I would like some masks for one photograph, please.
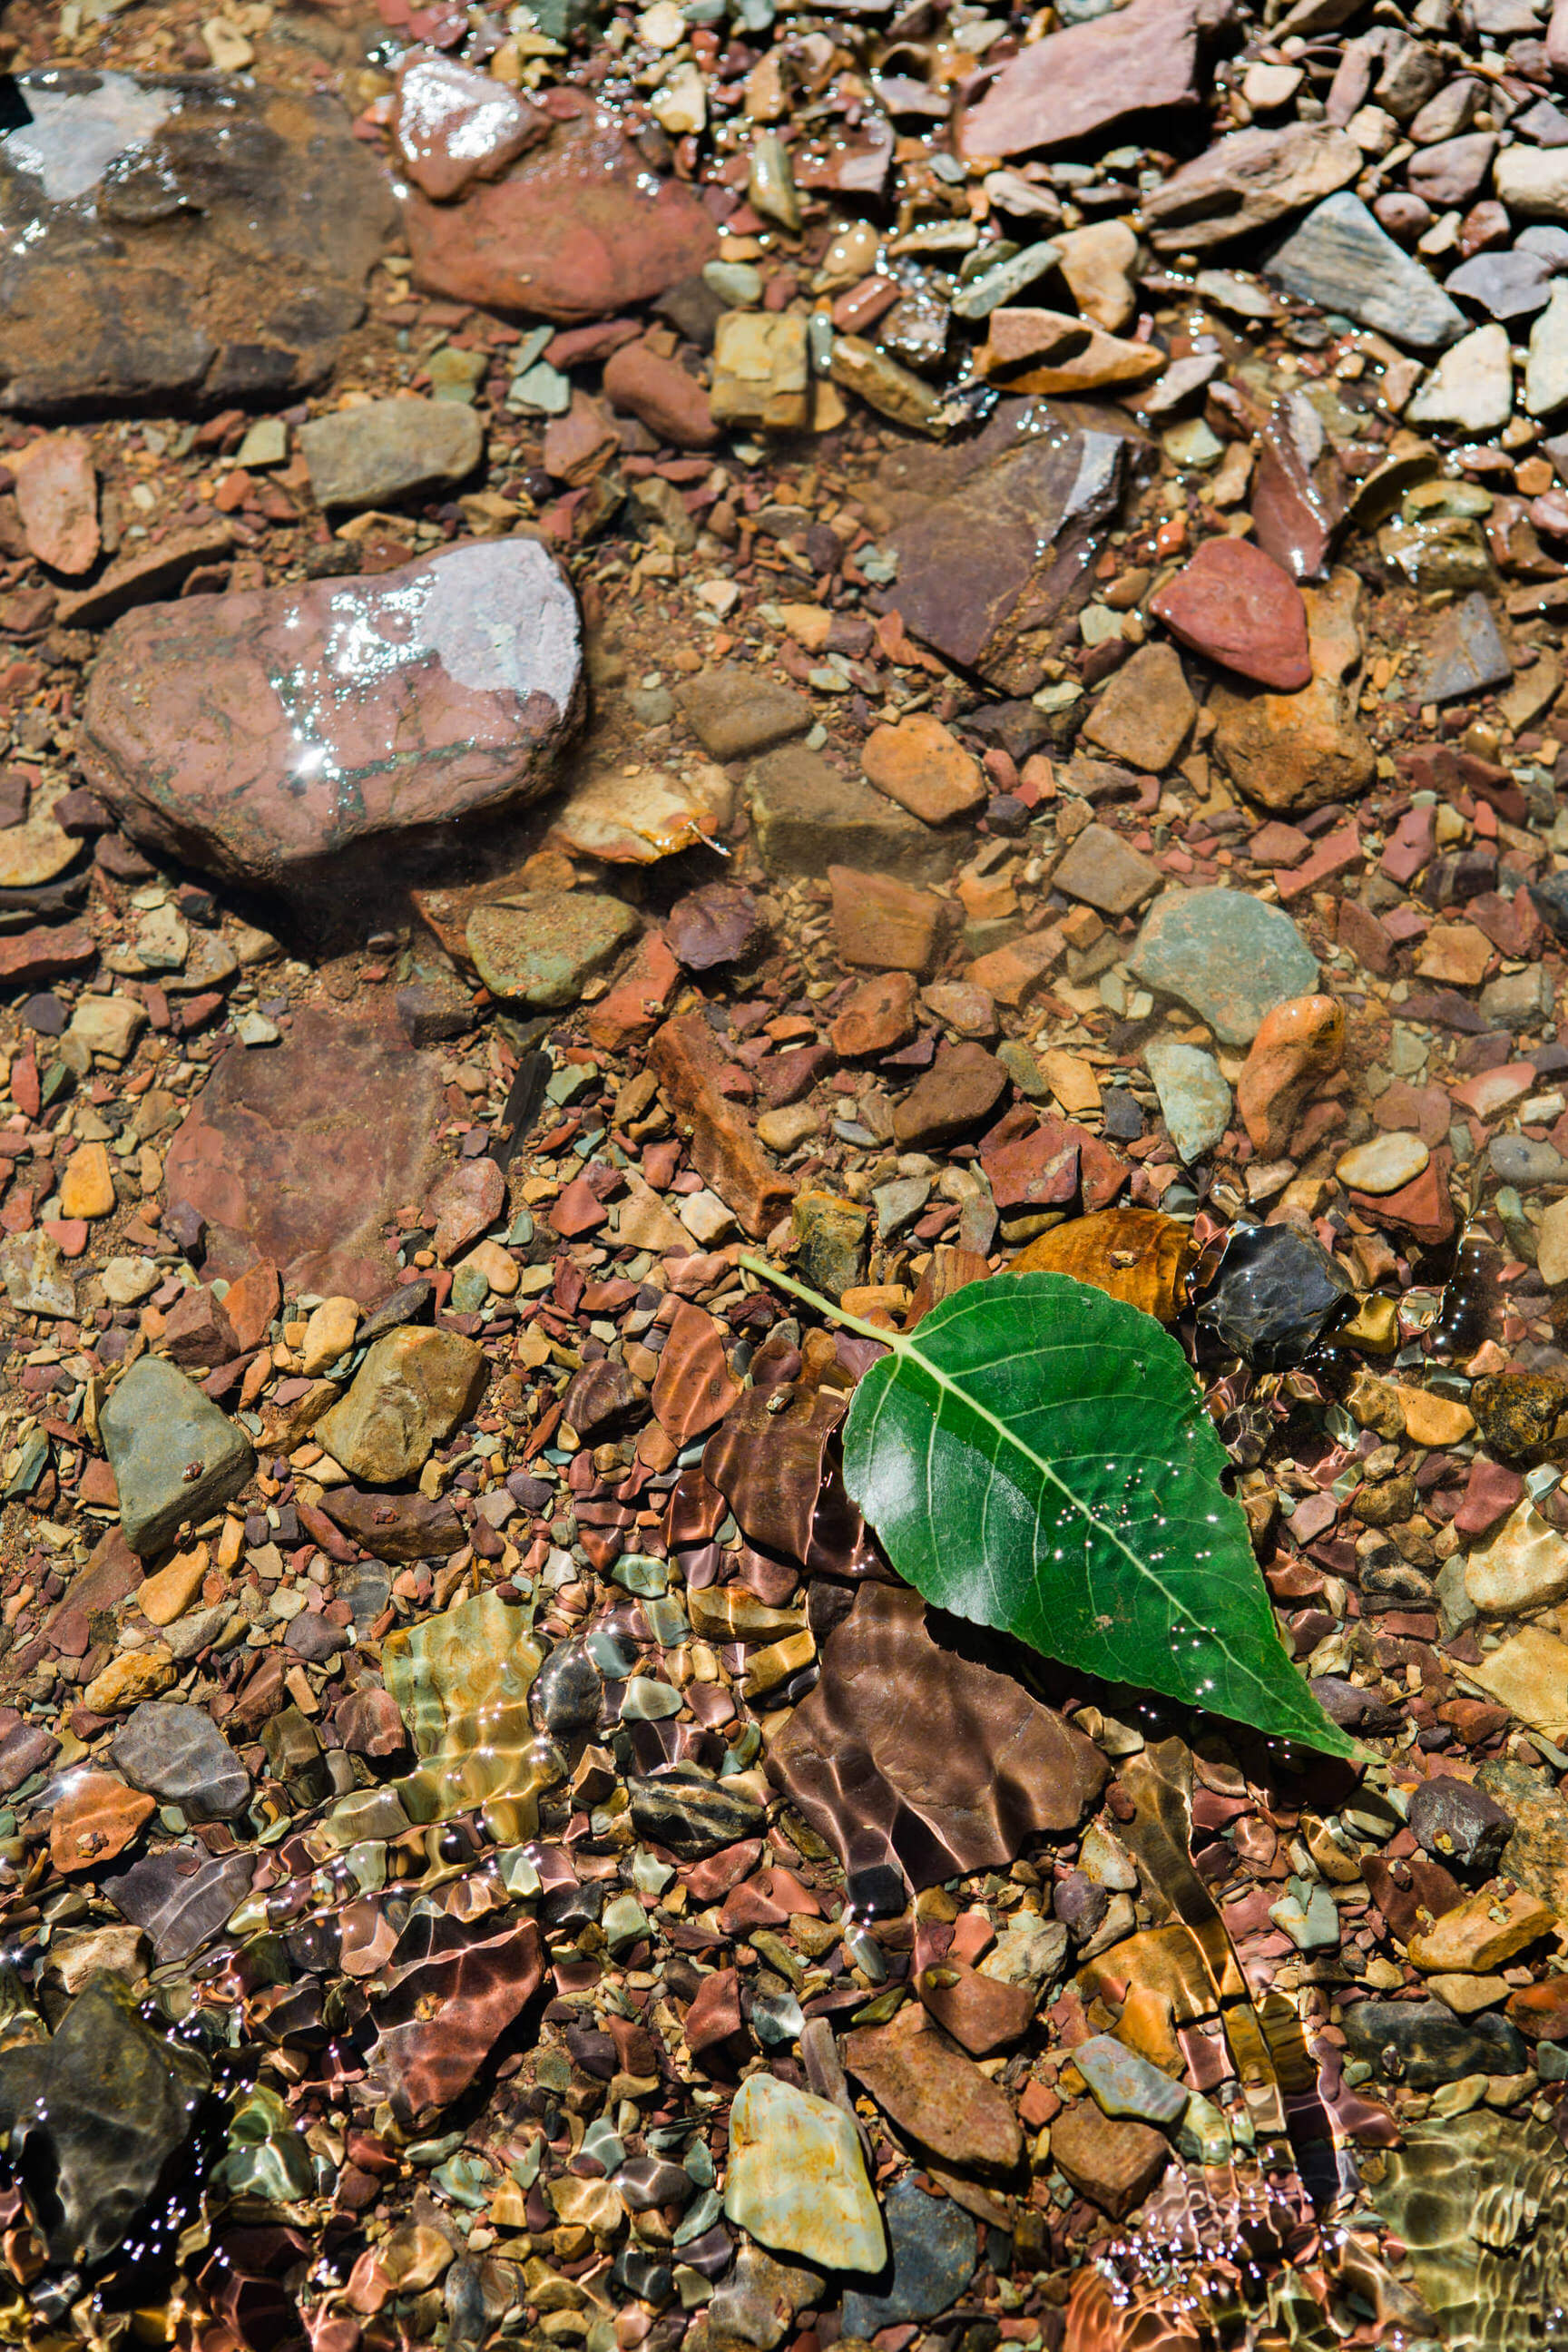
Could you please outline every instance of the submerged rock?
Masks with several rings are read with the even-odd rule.
[[[1227,1347],[1258,1370],[1281,1370],[1301,1362],[1353,1293],[1351,1278],[1318,1241],[1289,1225],[1255,1225],[1233,1230],[1216,1281],[1198,1307],[1198,1319]]]

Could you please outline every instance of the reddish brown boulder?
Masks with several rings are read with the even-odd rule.
[[[555,123],[546,142],[530,151],[500,181],[473,186],[460,204],[443,207],[416,189],[405,202],[405,221],[418,282],[430,290],[458,300],[521,312],[565,325],[607,316],[654,299],[718,256],[715,225],[693,191],[677,180],[658,180],[613,113],[574,93],[560,89],[551,96]]]
[[[958,150],[966,161],[978,161],[1072,145],[1142,117],[1190,110],[1203,94],[1200,37],[1220,29],[1230,14],[1225,0],[1135,0],[1130,7],[1049,35],[1010,58],[982,94],[965,108],[957,134]]]
[[[1307,686],[1312,676],[1304,601],[1294,581],[1259,548],[1244,540],[1221,537],[1204,541],[1190,562],[1153,597],[1150,609],[1183,645],[1273,690],[1290,693]]]
[[[384,863],[389,845],[412,851],[425,829],[529,801],[547,785],[555,752],[578,715],[582,696],[580,627],[574,598],[561,569],[539,541],[519,538],[459,546],[384,575],[185,599],[130,613],[110,631],[90,682],[81,732],[81,767],[130,835],[153,848],[234,879],[340,900],[349,873]]]
[[[441,1096],[437,1063],[410,1048],[391,1019],[374,1024],[313,1006],[301,1011],[281,1045],[263,1055],[230,1048],[171,1141],[166,1162],[167,1199],[190,1203],[207,1223],[207,1277],[239,1278],[261,1257],[282,1271],[289,1294],[349,1295],[368,1305],[390,1291],[399,1276],[380,1231],[397,1206],[421,1198],[430,1179],[431,1139],[439,1122]]]

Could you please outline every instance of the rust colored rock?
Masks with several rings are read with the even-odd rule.
[[[498,182],[472,186],[459,205],[441,206],[416,189],[405,201],[405,224],[419,284],[453,299],[546,319],[563,325],[606,317],[652,299],[718,256],[715,224],[692,190],[676,179],[658,181],[611,111],[563,89],[554,92],[554,123],[547,141],[529,152]]]
[[[498,1928],[488,1919],[468,1924],[448,1916],[412,1920],[394,1950],[391,1988],[371,2009],[379,2035],[372,2056],[373,2079],[401,2121],[448,2105],[468,2088],[499,2038],[532,1996],[542,1976],[542,1950],[538,1926],[532,1919]]]
[[[844,2064],[902,2132],[942,2163],[998,2173],[1009,2172],[1022,2153],[1022,2132],[1010,2099],[919,2005],[910,2005],[889,2024],[854,2031],[844,2039]]]
[[[0,985],[37,983],[57,978],[93,963],[97,956],[97,946],[86,925],[74,923],[58,927],[37,926],[0,938]]]
[[[1153,597],[1150,609],[1184,646],[1275,691],[1291,692],[1307,686],[1311,677],[1305,604],[1296,583],[1260,549],[1241,539],[1216,537],[1204,541],[1190,562]]]
[[[623,1364],[606,1357],[585,1365],[574,1376],[563,1401],[562,1421],[583,1440],[596,1442],[616,1436],[647,1420],[649,1391]]]
[[[985,778],[979,763],[931,712],[917,712],[890,725],[879,726],[867,740],[861,757],[867,779],[915,816],[931,824],[944,824],[982,805],[987,795]]]
[[[681,1126],[689,1130],[692,1163],[752,1237],[764,1237],[793,1201],[795,1185],[774,1168],[758,1142],[750,1123],[719,1090],[717,1077],[721,1056],[711,1031],[702,1014],[690,1013],[668,1021],[656,1033],[649,1045],[648,1063],[673,1102]]]
[[[410,1049],[392,1017],[362,1021],[320,1006],[301,1009],[282,1045],[263,1055],[230,1048],[169,1144],[165,1171],[167,1199],[189,1203],[207,1223],[206,1276],[237,1279],[263,1257],[280,1270],[292,1294],[349,1295],[366,1306],[387,1295],[399,1276],[381,1230],[397,1205],[422,1197],[430,1177],[431,1139],[442,1116],[438,1063]]]
[[[679,968],[662,933],[654,929],[645,933],[622,977],[609,992],[587,1010],[586,1024],[591,1043],[607,1051],[620,1051],[629,1045],[643,1043],[652,1034],[680,980]]]
[[[374,578],[300,583],[150,606],[127,615],[110,632],[93,674],[83,715],[82,770],[135,840],[229,878],[313,897],[377,875],[395,856],[433,846],[431,829],[523,803],[542,792],[583,703],[581,638],[575,599],[559,566],[539,541],[519,538],[463,545]]]
[[[603,378],[605,394],[614,408],[635,416],[661,440],[679,448],[698,449],[710,446],[719,437],[706,391],[676,360],[664,357],[641,341],[622,345],[605,363]]]
[[[819,1390],[759,1384],[743,1391],[704,1450],[702,1475],[728,1505],[745,1536],[752,1542],[803,1565],[809,1572],[826,1571],[842,1576],[864,1573],[874,1559],[863,1522],[845,1490],[831,1444],[845,1409],[842,1400]]]
[[[993,1111],[1009,1082],[1002,1064],[977,1044],[962,1044],[938,1052],[931,1068],[920,1078],[899,1105],[894,1115],[894,1138],[902,1150],[934,1149],[962,1139]]]
[[[506,1182],[496,1160],[483,1156],[458,1163],[439,1179],[426,1200],[424,1214],[433,1222],[432,1245],[438,1261],[445,1265],[500,1218],[506,1205]]]
[[[893,1052],[910,1042],[917,1030],[917,989],[914,975],[897,971],[863,982],[846,999],[835,1018],[829,1034],[834,1052],[843,1059],[851,1059]]]
[[[927,2011],[966,2052],[977,2058],[985,2057],[1022,2037],[1034,2015],[1035,1999],[1030,1986],[993,1978],[963,1965],[942,1962],[923,1970],[917,1982],[917,1992]]]
[[[926,1609],[919,1595],[903,1589],[868,1583],[824,1648],[821,1678],[768,1750],[767,1771],[816,1829],[858,1867],[892,1857],[917,1888],[972,1870],[1008,1866],[1027,1836],[1042,1831],[1071,1832],[1105,1783],[1109,1770],[1101,1753],[1010,1677],[984,1662],[984,1636]]]
[[[1136,0],[1126,9],[1055,32],[1015,56],[965,108],[957,131],[958,152],[971,163],[1067,147],[1151,115],[1163,117],[1193,109],[1205,94],[1202,41],[1226,25],[1229,12],[1225,0]]]
[[[653,1410],[659,1424],[681,1446],[715,1426],[736,1402],[742,1390],[728,1368],[721,1327],[702,1309],[683,1299],[678,1303],[659,1360],[653,1392]]]
[[[271,1321],[276,1318],[281,1299],[281,1283],[278,1268],[266,1259],[258,1258],[237,1279],[231,1281],[223,1304],[240,1352],[247,1353],[260,1344]]]
[[[31,553],[53,570],[73,576],[87,572],[97,560],[100,543],[97,509],[98,485],[90,447],[79,435],[66,434],[38,439],[13,459],[17,503]]]
[[[684,2030],[688,2048],[693,2062],[706,2074],[731,2074],[752,2048],[742,2017],[739,1974],[733,1968],[715,1969],[701,1982],[687,2013]]]
[[[207,1287],[188,1290],[169,1312],[160,1350],[183,1368],[200,1366],[210,1368],[229,1362],[239,1351],[237,1338],[225,1307]]]
[[[1079,2100],[1051,2124],[1051,2158],[1073,2188],[1115,2220],[1121,2220],[1142,2203],[1162,2176],[1172,2155],[1164,2135],[1143,2123],[1109,2118],[1089,2099]]]
[[[927,977],[940,961],[950,917],[950,901],[893,877],[836,865],[828,867],[835,941],[840,960],[849,966],[878,971],[900,971]]]
[[[1267,1160],[1282,1157],[1307,1098],[1315,1087],[1338,1070],[1344,1054],[1345,1024],[1342,1008],[1331,997],[1316,994],[1289,1000],[1268,1012],[1250,1048],[1237,1087],[1237,1102],[1248,1134],[1258,1153]]]
[[[63,1874],[80,1873],[113,1859],[133,1841],[155,1810],[155,1799],[129,1788],[117,1775],[91,1769],[73,1775],[49,1817],[50,1852],[56,1868]]]
[[[468,1540],[464,1524],[447,1497],[428,1498],[417,1493],[366,1492],[350,1486],[328,1489],[321,1505],[331,1520],[376,1558],[392,1563],[449,1557]]]
[[[1212,744],[1219,763],[1238,789],[1268,809],[1295,813],[1359,797],[1372,783],[1375,771],[1374,750],[1355,719],[1352,703],[1335,680],[1317,677],[1299,693],[1286,697],[1265,690],[1234,690],[1216,683],[1206,706],[1218,720]]]
[[[537,107],[497,79],[451,58],[416,50],[403,58],[396,73],[390,128],[399,160],[409,178],[429,197],[443,203],[458,196],[476,179],[495,180],[529,145],[547,135],[550,119]]]

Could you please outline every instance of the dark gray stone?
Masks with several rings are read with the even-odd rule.
[[[548,1654],[529,1694],[531,1709],[539,1727],[557,1737],[589,1731],[598,1724],[605,1689],[599,1669],[583,1643],[565,1642]]]
[[[1424,669],[1410,688],[1413,698],[1422,703],[1447,703],[1509,685],[1513,676],[1513,666],[1486,596],[1477,590],[1440,615],[1432,635]]]
[[[883,2212],[890,2246],[889,2263],[872,2290],[850,2289],[844,2297],[845,2334],[868,2340],[879,2328],[932,2317],[953,2303],[968,2285],[977,2263],[978,2243],[975,2221],[951,2198],[931,2196],[907,2176],[886,2191]]]
[[[1358,197],[1343,188],[1318,205],[1266,264],[1266,274],[1293,295],[1379,331],[1402,345],[1422,352],[1440,350],[1466,331],[1464,314],[1436,285],[1419,261],[1401,250]]]
[[[1527,2045],[1517,2031],[1494,2012],[1462,2021],[1437,2000],[1416,2002],[1368,2000],[1344,2006],[1343,2025],[1350,2056],[1372,2064],[1378,2074],[1415,2090],[1433,2090],[1465,2074],[1509,2075],[1522,2072],[1528,2062]]]
[[[1223,1345],[1260,1370],[1283,1370],[1301,1362],[1353,1293],[1351,1279],[1316,1239],[1284,1224],[1233,1228],[1216,1280],[1198,1307],[1198,1321],[1214,1331]]]
[[[115,1765],[133,1787],[181,1806],[195,1818],[229,1819],[244,1811],[252,1793],[250,1777],[221,1732],[199,1706],[151,1700],[139,1705],[114,1735],[110,1750]]]
[[[1512,1816],[1483,1790],[1447,1774],[1422,1782],[1410,1795],[1408,1824],[1423,1850],[1451,1869],[1490,1874],[1500,1862],[1513,1829]]]
[[[664,1846],[682,1860],[697,1859],[762,1832],[766,1811],[749,1798],[694,1766],[685,1765],[666,1773],[627,1780],[632,1822],[638,1835]]]
[[[99,1882],[102,1892],[125,1918],[147,1931],[160,1961],[186,1960],[218,1933],[250,1886],[255,1857],[245,1851],[219,1861],[197,1861],[198,1848],[179,1846],[149,1854],[122,1871],[101,1871]]]

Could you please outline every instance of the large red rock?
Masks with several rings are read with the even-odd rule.
[[[341,898],[346,882],[419,846],[421,831],[523,803],[541,793],[582,701],[581,634],[575,599],[561,568],[537,541],[520,538],[456,547],[389,573],[185,599],[126,614],[110,634],[89,688],[79,751],[83,772],[135,840],[212,873],[300,895]]]
[[[1152,598],[1151,610],[1184,646],[1277,692],[1294,692],[1309,685],[1312,675],[1305,605],[1297,583],[1262,550],[1244,540],[1223,537],[1204,541],[1190,562]]]
[[[368,1306],[390,1291],[400,1277],[382,1230],[400,1205],[421,1200],[435,1172],[432,1140],[442,1115],[438,1057],[416,1052],[392,1021],[365,1021],[321,1007],[306,1007],[279,1046],[262,1054],[231,1046],[171,1141],[166,1161],[166,1197],[195,1207],[208,1225],[205,1275],[237,1281],[261,1259],[281,1271],[289,1294],[349,1295]]]
[[[658,180],[611,110],[563,89],[552,96],[556,122],[547,141],[524,155],[500,181],[473,185],[458,205],[439,206],[416,188],[405,200],[405,220],[417,282],[433,292],[461,301],[532,315],[565,325],[612,315],[653,299],[718,256],[714,222],[693,192],[677,180]]]
[[[1050,34],[1009,58],[976,101],[965,107],[957,132],[958,151],[967,163],[1063,148],[1146,117],[1192,110],[1207,86],[1202,60],[1203,37],[1219,31],[1232,14],[1228,0],[1131,0],[1131,6]]]

